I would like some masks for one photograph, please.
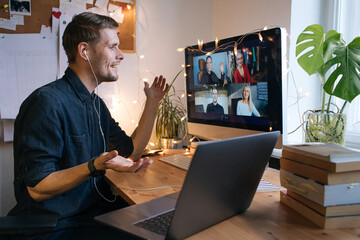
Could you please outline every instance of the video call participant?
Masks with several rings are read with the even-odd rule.
[[[197,74],[198,84],[203,84],[202,79],[203,76],[205,72],[205,60],[201,58],[201,59],[198,60],[199,69],[199,73]]]
[[[111,169],[120,172],[138,172],[150,166],[153,162],[148,158],[140,158],[149,140],[152,131],[158,105],[168,88],[165,78],[157,76],[151,86],[145,82],[146,104],[138,126],[131,136],[127,136],[114,120],[105,104],[94,92],[98,85],[104,82],[115,82],[118,78],[118,66],[125,57],[119,48],[119,41],[117,33],[118,25],[112,18],[87,12],[75,16],[65,29],[63,37],[63,45],[68,58],[69,65],[63,77],[34,91],[23,103],[15,121],[14,142],[15,176],[14,185],[17,204],[8,215],[30,215],[51,214],[58,215],[58,223],[53,232],[23,237],[29,239],[132,239],[127,234],[95,222],[93,217],[127,205],[119,196],[116,200],[104,178],[105,169]]]
[[[211,90],[212,98],[212,103],[211,103],[207,105],[207,109],[206,111],[207,113],[211,113],[224,114],[224,110],[222,106],[217,102],[218,96],[218,89],[215,87],[214,86]]]
[[[242,99],[238,101],[237,106],[237,110],[236,114],[238,115],[247,116],[255,116],[259,117],[260,115],[252,101],[251,97],[251,93],[250,86],[245,84],[242,90]]]
[[[234,73],[235,83],[250,83],[251,81],[250,74],[248,68],[246,64],[244,64],[243,54],[240,51],[237,55],[236,59],[237,63],[237,67]]]
[[[221,66],[221,62],[219,68],[220,68],[221,76],[219,79],[216,74],[212,71],[212,57],[210,56],[209,55],[206,59],[206,70],[203,75],[201,79],[201,83],[204,84],[215,84],[222,85],[224,84],[225,76],[224,67],[222,63],[222,68]]]

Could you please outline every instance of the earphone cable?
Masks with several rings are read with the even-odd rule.
[[[85,55],[88,61],[92,72],[95,78],[97,86],[96,87],[95,97],[93,103],[94,108],[98,118],[98,122],[101,135],[102,135],[103,145],[103,152],[107,151],[106,150],[106,146],[104,134],[101,126],[100,109],[100,97],[99,99],[98,93],[98,87],[99,85],[98,80],[92,66],[91,62],[86,53],[85,54]],[[108,202],[110,202],[111,203],[116,201],[117,197],[117,195],[114,195],[114,199],[112,200],[110,200],[103,195],[99,190],[96,183],[96,179],[94,178],[93,182],[96,190],[101,197]],[[98,99],[98,106],[99,112],[97,109],[95,103],[97,97]]]

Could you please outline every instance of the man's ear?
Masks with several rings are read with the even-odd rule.
[[[88,55],[89,53],[87,49],[89,48],[89,47],[88,43],[84,42],[80,42],[78,45],[78,47],[77,52],[80,57],[86,61],[88,61]]]

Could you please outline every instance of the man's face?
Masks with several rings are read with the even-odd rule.
[[[211,72],[212,64],[212,59],[211,58],[207,58],[206,63],[206,68],[209,73]]]
[[[217,104],[218,93],[217,89],[212,89],[211,93],[212,91],[212,95],[213,103],[216,104]]]
[[[119,45],[119,40],[117,34],[117,30],[115,29],[106,28],[100,30],[100,36],[101,36],[99,41],[92,50],[92,56],[89,56],[95,72],[96,76],[98,77],[99,83],[104,82],[110,82],[118,80],[118,67],[120,63],[124,58],[123,54],[118,47]]]

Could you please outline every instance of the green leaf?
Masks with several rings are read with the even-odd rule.
[[[322,70],[322,74],[326,74],[330,70],[335,67],[336,68],[331,74],[326,82],[324,86],[324,90],[330,95],[334,95],[344,100],[351,102],[356,96],[360,94],[360,77],[359,73],[360,69],[360,37],[355,38],[349,45],[346,45],[342,38],[340,34],[330,36],[327,40],[324,47],[326,56],[333,55],[335,56],[325,63],[324,69]],[[339,79],[339,81],[335,80]]]
[[[314,74],[324,63],[323,56],[323,45],[325,40],[323,28],[320,24],[315,24],[307,27],[297,38],[296,55],[298,58],[297,60],[300,66],[310,75]],[[301,53],[302,55],[298,57]]]

